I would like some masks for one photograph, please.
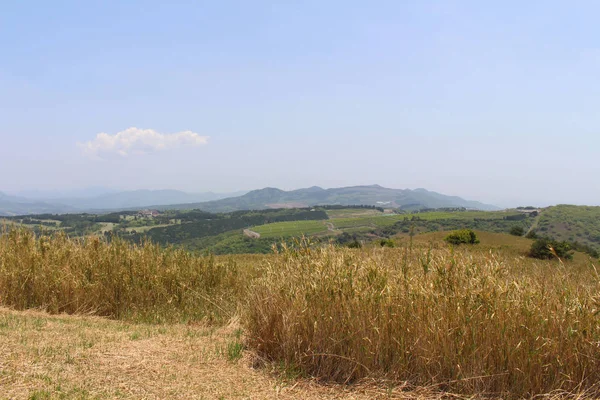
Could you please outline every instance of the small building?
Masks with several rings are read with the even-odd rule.
[[[142,210],[138,212],[138,216],[144,218],[151,218],[156,217],[160,215],[160,212],[157,210]]]

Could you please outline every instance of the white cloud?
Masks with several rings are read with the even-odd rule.
[[[132,127],[112,135],[105,133],[99,133],[93,140],[83,143],[78,143],[78,145],[86,155],[103,158],[115,156],[125,157],[136,154],[143,154],[186,146],[198,146],[207,144],[209,137],[200,135],[191,131],[186,131],[170,134],[162,134],[151,129],[141,129]]]

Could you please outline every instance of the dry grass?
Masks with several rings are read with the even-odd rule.
[[[519,248],[481,235],[482,245],[454,250],[422,239],[402,248],[369,248],[361,250],[303,246],[270,256],[200,257],[183,251],[161,248],[148,243],[136,246],[117,240],[107,243],[94,237],[75,241],[62,235],[36,237],[28,231],[14,230],[0,237],[0,304],[21,310],[34,308],[57,314],[96,314],[122,321],[85,317],[50,316],[37,312],[0,311],[0,398],[274,398],[427,398],[483,396],[513,398],[538,396],[589,398],[600,397],[600,278],[594,266],[582,258],[573,262],[535,261],[521,257]],[[249,364],[261,365],[273,375],[253,371]]]
[[[351,388],[332,385],[321,385],[311,380],[286,380],[275,374],[269,374],[252,368],[253,356],[247,351],[240,360],[230,359],[226,349],[238,339],[236,323],[221,328],[199,325],[155,325],[133,324],[93,317],[59,315],[51,316],[45,313],[33,311],[18,312],[0,308],[0,399],[275,399],[400,399],[440,398],[442,394],[435,394],[424,389],[407,393],[386,389],[367,383]]]
[[[307,247],[298,251],[287,251],[273,259],[251,291],[244,322],[251,346],[263,357],[284,362],[290,367],[326,381],[351,382],[368,377],[384,377],[394,382],[407,382],[415,386],[436,386],[442,389],[467,394],[487,394],[508,397],[527,397],[555,391],[572,392],[590,391],[589,395],[600,396],[600,279],[592,265],[562,264],[555,262],[537,262],[500,253],[447,249],[379,249],[361,250]]]
[[[62,233],[36,238],[32,232],[25,230],[12,230],[6,234],[0,236],[0,304],[17,309],[39,308],[54,313],[88,313],[115,318],[156,322],[198,320],[204,319],[214,322],[227,320],[236,313],[239,296],[243,296],[252,272],[252,268],[240,268],[238,260],[196,256],[181,250],[167,249],[148,243],[135,245],[116,239],[109,243],[99,238],[91,237],[79,240],[69,239]]]

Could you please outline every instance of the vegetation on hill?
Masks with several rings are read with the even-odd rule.
[[[470,211],[463,208],[448,208],[436,210],[421,210],[409,212],[401,209],[386,209],[376,206],[357,206],[328,205],[308,208],[274,209],[251,211],[239,211],[215,214],[200,210],[172,210],[154,213],[150,218],[137,211],[129,211],[105,214],[66,214],[62,215],[44,214],[6,218],[5,223],[30,227],[37,233],[63,231],[71,237],[95,234],[110,237],[116,236],[137,243],[149,239],[164,246],[172,245],[190,250],[220,254],[245,253],[270,253],[273,244],[283,241],[290,243],[295,237],[310,236],[325,242],[333,242],[342,245],[357,245],[409,234],[420,235],[431,232],[443,232],[465,229],[489,232],[505,233],[532,238],[546,238],[551,241],[566,242],[572,250],[586,253],[595,258],[600,257],[599,248],[597,244],[598,223],[597,214],[600,207],[557,206],[545,210],[529,209],[490,212],[480,211]],[[565,226],[564,221],[572,217],[576,219]],[[255,232],[251,235],[244,234],[243,229]],[[557,231],[559,226],[567,228]]]
[[[542,236],[548,236],[560,241],[565,241],[577,245],[587,246],[600,251],[600,207],[565,205],[558,205],[544,210],[540,215],[537,229],[537,233]]]

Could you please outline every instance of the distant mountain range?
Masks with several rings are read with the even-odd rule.
[[[423,189],[395,189],[385,188],[377,185],[325,189],[315,186],[309,188],[287,191],[275,188],[266,188],[249,192],[242,196],[188,205],[210,212],[225,212],[248,209],[282,208],[287,207],[306,207],[316,205],[370,205],[388,208],[425,208],[464,207],[469,209],[488,210],[498,210],[499,207],[474,201],[465,200],[459,197],[445,195]],[[185,205],[171,205],[168,209],[181,208]]]
[[[75,212],[75,210],[67,206],[47,203],[39,200],[33,200],[19,196],[11,196],[0,192],[0,216],[22,215],[27,214],[56,213],[62,213]]]
[[[189,193],[173,190],[143,190],[107,193],[92,197],[37,199],[33,200],[20,196],[10,196],[0,192],[0,214],[5,216],[26,214],[96,212],[145,208],[168,209],[189,209],[196,208],[211,212],[226,212],[249,209],[283,208],[290,207],[307,207],[317,205],[370,205],[388,208],[407,208],[411,209],[426,208],[459,207],[482,210],[499,210],[496,206],[445,195],[423,189],[395,189],[385,188],[377,185],[325,189],[315,186],[309,188],[287,191],[275,188],[266,188],[252,191],[244,194],[240,193],[221,194],[213,193]]]
[[[162,205],[196,203],[238,196],[247,192],[223,193],[190,193],[174,190],[135,190],[137,191],[109,192],[97,195],[82,197],[58,197],[54,196],[46,198],[36,192],[30,192],[38,194],[34,199],[21,196],[12,196],[0,192],[0,216],[5,216],[48,213],[58,214],[63,213],[100,212],[115,210],[135,209],[144,208],[158,204]]]

